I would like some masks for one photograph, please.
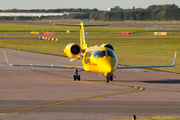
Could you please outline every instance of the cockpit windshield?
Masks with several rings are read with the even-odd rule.
[[[115,53],[111,50],[98,50],[97,52],[96,50],[93,56],[97,58],[103,58],[105,56],[109,57],[110,55],[111,58],[115,58],[116,57]],[[106,56],[106,54],[107,54],[107,55]]]
[[[104,58],[102,57],[106,56],[106,51],[104,50],[98,50],[100,51],[96,51],[94,54],[94,57],[99,58]]]
[[[113,57],[111,58],[115,58],[116,57],[114,52],[111,50],[107,50],[107,55]]]

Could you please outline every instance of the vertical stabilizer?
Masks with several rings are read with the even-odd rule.
[[[84,23],[82,21],[80,24],[80,45],[82,49],[88,48],[87,47],[86,40],[84,27]]]

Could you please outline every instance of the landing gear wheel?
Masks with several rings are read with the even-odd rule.
[[[80,81],[80,75],[78,75],[78,81]]]
[[[109,83],[109,79],[111,81],[113,81],[113,77],[114,77],[112,73],[108,73],[106,77],[107,79],[107,81],[105,82]]]
[[[107,79],[106,83],[109,83],[109,77],[107,77]]]
[[[74,81],[76,81],[76,75],[74,75]]]
[[[110,75],[110,81],[113,81],[113,77],[114,76]]]
[[[110,78],[110,74],[107,74],[106,79],[107,79],[106,83],[109,83]]]
[[[74,81],[76,81],[76,78],[79,82],[80,80],[80,75],[78,75],[78,71],[77,68],[74,74]]]

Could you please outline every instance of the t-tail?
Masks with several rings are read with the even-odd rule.
[[[82,22],[79,24],[81,25],[80,28],[80,47],[83,49],[87,48],[86,39],[84,27],[84,23]]]
[[[86,43],[85,31],[84,27],[88,27],[99,26],[106,26],[109,24],[84,24],[84,22],[81,22],[80,25],[80,45],[82,49],[84,49],[88,47]]]

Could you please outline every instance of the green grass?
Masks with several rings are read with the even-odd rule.
[[[79,27],[67,26],[54,26],[50,24],[50,26],[38,25],[30,25],[26,24],[28,25],[22,24],[5,24],[0,23],[0,31],[64,31],[68,30],[73,31],[79,31]],[[144,28],[136,28],[132,27],[134,28],[124,27],[90,27],[86,28],[86,31],[146,31],[146,29]],[[172,29],[170,30],[166,30],[169,31],[177,31],[180,29]],[[155,29],[158,31],[165,31],[163,30]],[[147,31],[151,31],[153,30],[149,30]]]
[[[168,72],[180,73],[180,56],[178,55],[180,52],[180,40],[160,40],[158,41],[87,41],[90,47],[91,46],[97,45],[99,46],[103,43],[109,43],[113,45],[115,49],[115,52],[118,58],[119,62],[119,64],[124,65],[167,65],[172,64],[175,51],[177,51],[177,56],[176,67],[170,68],[157,68],[157,70],[170,71]],[[48,54],[61,55],[65,55],[63,51],[66,45],[73,42],[74,43],[79,43],[79,41],[59,41],[55,42],[51,41],[46,41],[18,40],[1,40],[0,47],[10,48],[15,49],[29,51],[43,53]],[[123,61],[120,60],[123,59]]]
[[[49,25],[51,26],[35,25],[31,25],[19,24],[1,24],[0,22],[0,31],[8,31],[6,32],[0,32],[0,38],[36,38],[39,36],[52,37],[60,39],[79,39],[79,27],[65,26],[55,26]],[[173,31],[178,31],[178,29],[171,30],[167,30],[168,34],[167,36],[154,36],[152,30],[148,30],[148,32],[139,32],[142,31],[146,31],[145,28],[135,28],[117,27],[89,27],[84,30],[89,31],[103,31],[101,32],[86,32],[86,35],[87,39],[148,39],[180,39],[180,32],[175,32]],[[56,34],[54,35],[41,35],[43,34],[35,35],[31,35],[30,32],[24,32],[27,31],[39,31],[41,34],[41,31],[63,31],[61,32],[56,32]],[[132,31],[132,34],[130,35],[119,35],[119,31]],[[65,32],[66,30],[70,30],[70,32],[71,33],[67,34]],[[72,31],[76,31],[75,33],[71,32]],[[158,30],[157,28],[157,31],[161,31],[163,30]],[[107,31],[113,31],[111,32],[105,32]],[[15,32],[10,32],[10,31],[14,31]],[[18,31],[22,31],[23,32],[18,32]],[[137,31],[138,32],[133,32],[133,31]]]
[[[52,37],[60,39],[79,39],[79,27],[65,26],[53,26],[51,25],[47,26],[41,25],[31,25],[19,24],[1,24],[0,22],[0,31],[8,31],[6,32],[0,32],[0,38],[36,38],[39,36]],[[180,39],[180,32],[175,32],[173,31],[178,31],[178,29],[171,30],[167,30],[168,34],[167,36],[154,36],[152,30],[148,30],[148,32],[139,32],[142,31],[146,31],[145,28],[137,28],[119,27],[89,27],[85,29],[87,30],[85,31],[103,31],[101,32],[86,32],[86,38],[89,39],[148,39]],[[24,32],[27,31],[39,31],[41,34],[41,31],[63,31],[61,32],[56,32],[56,34],[54,35],[41,35],[43,34],[35,35],[31,35],[30,32]],[[119,31],[132,31],[132,34],[130,35],[119,35]],[[65,32],[66,30],[70,30],[70,32],[71,33],[67,34]],[[157,29],[157,31],[163,31],[158,29]],[[76,31],[75,33],[71,32],[72,31]],[[113,31],[111,32],[105,32],[107,31]],[[10,32],[10,31],[14,31],[15,32]],[[22,31],[23,32],[18,32],[18,31]],[[133,31],[137,31],[138,32],[133,32]]]
[[[36,25],[32,25],[16,24],[0,24],[0,31],[66,31],[68,29],[72,31],[79,31],[79,28],[75,27],[71,27],[59,26],[46,26]]]
[[[111,33],[105,32],[106,33],[100,32],[86,32],[86,38],[89,39],[180,39],[180,32],[176,33],[172,32],[167,34],[169,35],[167,36],[157,36],[153,35],[153,32],[142,32],[144,33],[138,32],[133,32],[132,35],[119,35],[119,32],[109,32]],[[35,35],[25,32],[24,34],[24,32],[21,34],[17,32],[16,31],[13,35],[12,31],[11,33],[6,32],[8,33],[5,34],[4,32],[0,34],[0,38],[32,38],[34,39],[38,37],[39,36],[52,37],[60,39],[79,39],[79,32],[72,32],[68,34],[64,32],[58,32],[54,35],[42,35],[44,34]]]

